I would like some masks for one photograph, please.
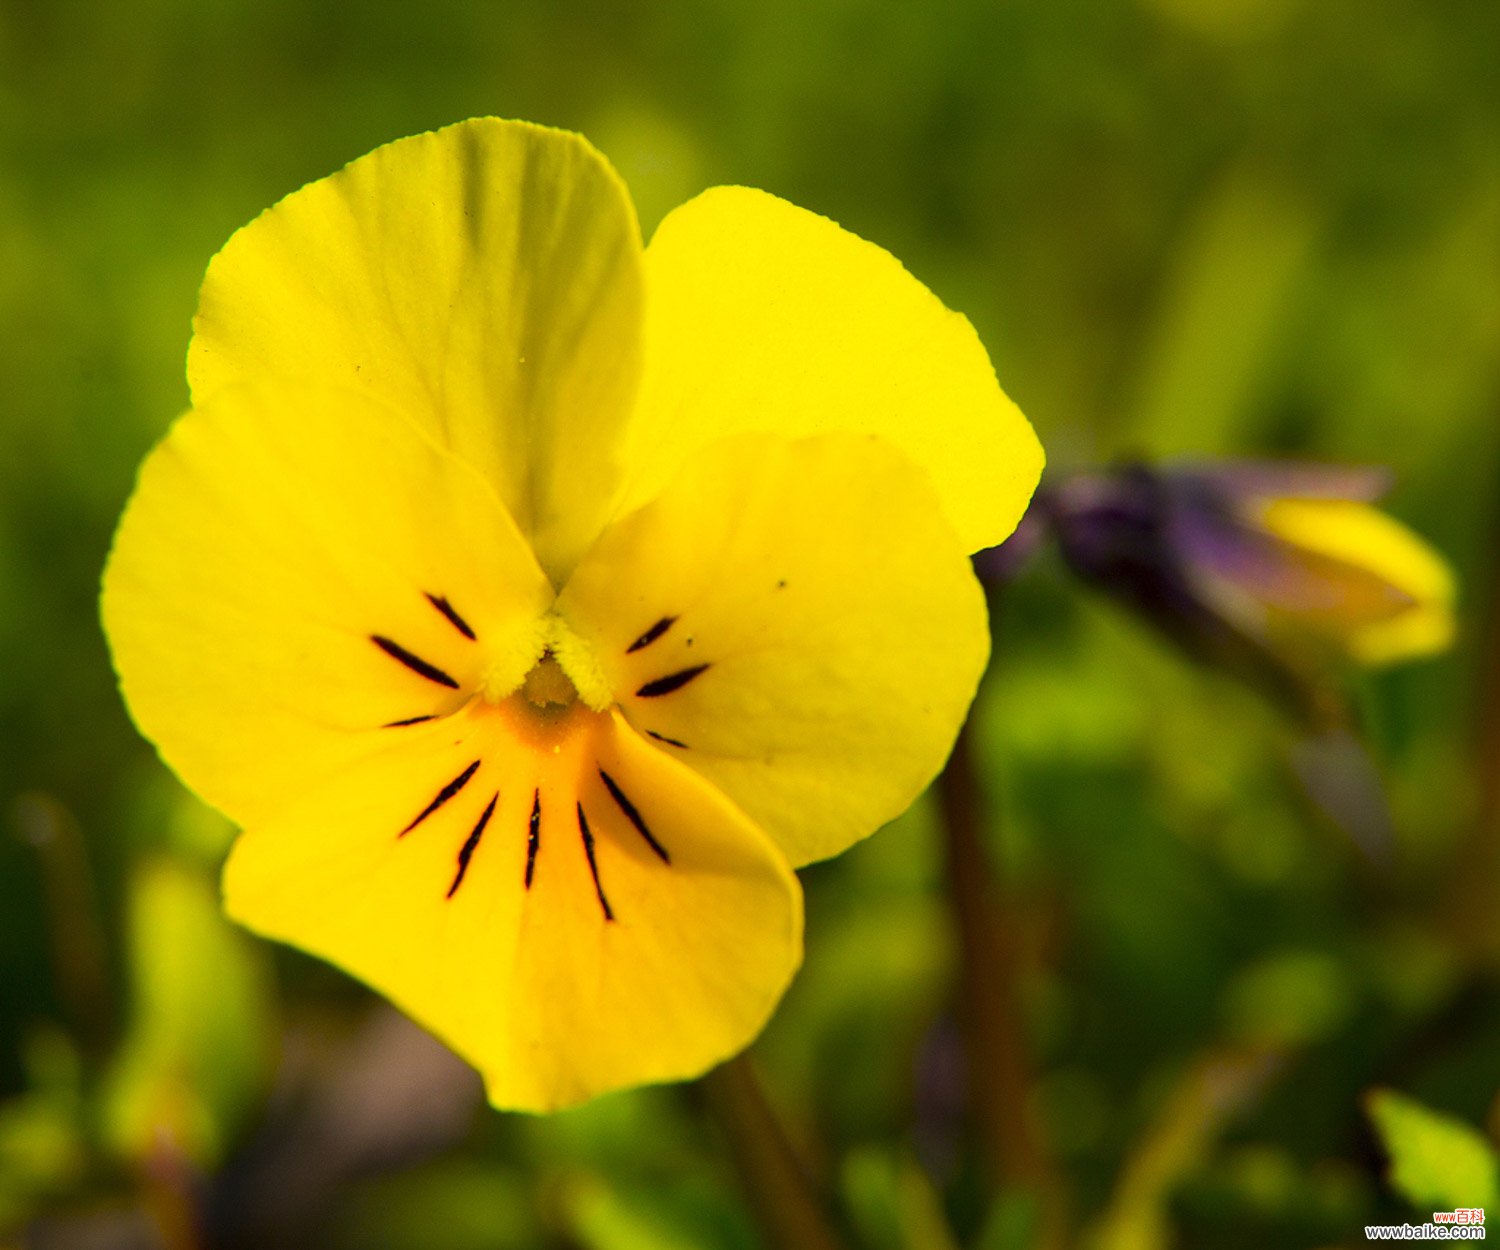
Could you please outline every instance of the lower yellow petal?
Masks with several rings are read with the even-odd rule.
[[[819,216],[763,192],[737,187],[713,188],[666,216],[645,252],[645,371],[636,415],[629,429],[627,508],[652,499],[696,448],[727,434],[754,432],[796,437],[836,431],[879,434],[930,472],[941,505],[968,552],[998,543],[1013,530],[1038,482],[1044,455],[1030,424],[999,388],[986,353],[968,320],[947,308],[890,254]]]
[[[227,389],[180,420],[147,460],[118,531],[104,579],[102,613],[123,692],[135,721],[189,786],[243,824],[263,819],[332,769],[382,749],[421,720],[453,711],[482,683],[513,690],[536,659],[551,587],[490,486],[399,415],[359,393],[333,387]]]
[[[719,787],[766,829],[796,865],[835,854],[904,810],[942,767],[974,692],[989,649],[984,596],[923,472],[888,444],[873,436],[825,435],[796,442],[758,435],[727,439],[699,451],[662,496],[606,532],[559,597],[558,611],[591,650],[631,724]]]
[[[479,1068],[497,1107],[553,1110],[623,1086],[695,1076],[748,1043],[763,1025],[801,959],[801,896],[793,874],[762,832],[696,774],[643,743],[619,717],[593,712],[578,703],[538,707],[519,694],[497,707],[477,702],[443,723],[421,727],[382,755],[357,764],[279,818],[242,835],[225,870],[226,903],[232,914],[250,927],[330,959],[380,990]]]

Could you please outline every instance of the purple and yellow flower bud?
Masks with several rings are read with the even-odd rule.
[[[1178,538],[1196,585],[1237,619],[1272,638],[1297,636],[1318,640],[1365,665],[1383,665],[1445,650],[1453,639],[1455,585],[1450,566],[1422,538],[1373,505],[1389,483],[1385,472],[1304,465],[1246,465],[1183,471],[1178,477],[1191,503],[1178,519]]]
[[[1244,462],[1151,468],[1140,466],[1070,478],[1039,501],[1072,568],[1142,612],[1195,655],[1231,667],[1307,671],[1341,658],[1363,665],[1380,665],[1432,654],[1449,645],[1454,634],[1454,580],[1447,562],[1417,535],[1373,505],[1388,485],[1388,474],[1378,469]]]

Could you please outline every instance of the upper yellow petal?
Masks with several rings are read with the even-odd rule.
[[[187,362],[195,403],[239,381],[297,378],[359,387],[399,408],[488,477],[556,583],[597,532],[617,484],[620,431],[635,397],[640,367],[641,242],[629,194],[604,158],[580,136],[523,123],[478,119],[391,143],[288,196],[234,235],[208,267]]]
[[[398,414],[359,392],[328,387],[223,389],[179,421],[146,461],[118,531],[104,578],[102,615],[122,689],[135,721],[189,786],[241,823],[264,818],[332,770],[389,746],[389,737],[410,731],[396,722],[450,712],[486,680],[499,689],[518,686],[543,646],[541,618],[553,596],[550,585],[488,483]]]
[[[797,440],[751,435],[722,440],[694,452],[677,480],[653,502],[605,532],[559,597],[557,610],[590,649],[630,722],[720,788],[766,829],[796,865],[835,854],[905,809],[942,766],[973,696],[988,651],[985,605],[977,580],[921,469],[876,436],[840,434]]]
[[[764,432],[793,437],[832,431],[876,433],[899,447],[931,474],[944,510],[969,552],[1004,540],[1017,523],[1038,481],[1044,456],[1030,425],[998,387],[989,360],[967,319],[949,310],[885,251],[843,230],[833,222],[759,191],[723,186],[706,192],[665,217],[646,251],[646,357],[641,399],[629,432],[627,489],[621,513],[658,493],[693,450],[727,433]]]

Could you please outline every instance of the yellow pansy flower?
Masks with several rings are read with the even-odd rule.
[[[187,364],[194,405],[144,463],[105,574],[102,616],[133,718],[187,784],[244,827],[224,871],[227,909],[247,926],[327,958],[375,986],[481,1069],[496,1106],[555,1109],[625,1085],[693,1076],[747,1044],[764,1023],[801,959],[801,895],[792,869],[842,850],[906,808],[944,762],[988,654],[984,601],[966,555],[1003,539],[1026,507],[1043,461],[1031,427],[1000,391],[976,334],[882,250],[761,191],[718,187],[672,212],[645,248],[625,188],[602,156],[576,134],[485,118],[387,145],[289,196],[237,233],[208,267]]]

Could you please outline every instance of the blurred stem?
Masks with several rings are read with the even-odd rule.
[[[768,1245],[776,1250],[845,1250],[804,1165],[769,1102],[748,1056],[742,1055],[728,1061],[704,1077],[701,1084],[711,1110],[722,1129],[754,1215],[762,1227]]]
[[[147,1207],[156,1225],[162,1250],[200,1250],[202,1242],[199,1232],[192,1172],[184,1159],[171,1144],[163,1142],[153,1152],[148,1162],[145,1193]]]
[[[93,877],[83,836],[71,812],[51,795],[30,792],[17,798],[13,815],[20,837],[34,848],[41,866],[54,975],[59,995],[81,1044],[96,1057],[105,1052],[113,1036],[113,1017],[105,941]]]
[[[1475,775],[1480,781],[1474,823],[1456,848],[1453,862],[1454,880],[1449,904],[1445,909],[1449,934],[1459,948],[1483,964],[1500,960],[1500,808],[1500,561],[1491,566],[1476,650],[1479,669],[1475,691],[1474,726]],[[1492,540],[1500,539],[1500,516],[1495,517],[1491,527]],[[1500,545],[1493,541],[1490,549],[1500,551]]]
[[[1020,964],[1013,909],[1006,905],[1004,883],[984,849],[984,831],[989,820],[974,758],[972,726],[964,724],[937,787],[945,839],[947,884],[958,939],[959,1015],[973,1109],[993,1176],[1000,1189],[1017,1188],[1034,1194],[1041,1204],[1041,1246],[1060,1245],[1064,1233],[1060,1191],[1032,1098],[1032,1075],[1019,989]]]
[[[1205,1052],[1186,1069],[1124,1161],[1111,1200],[1088,1238],[1094,1250],[1132,1250],[1143,1245],[1168,1245],[1171,1241],[1168,1207],[1173,1192],[1187,1173],[1207,1156],[1233,1118],[1256,1101],[1283,1066],[1283,1057],[1270,1045],[1239,1049],[1226,1047]]]

